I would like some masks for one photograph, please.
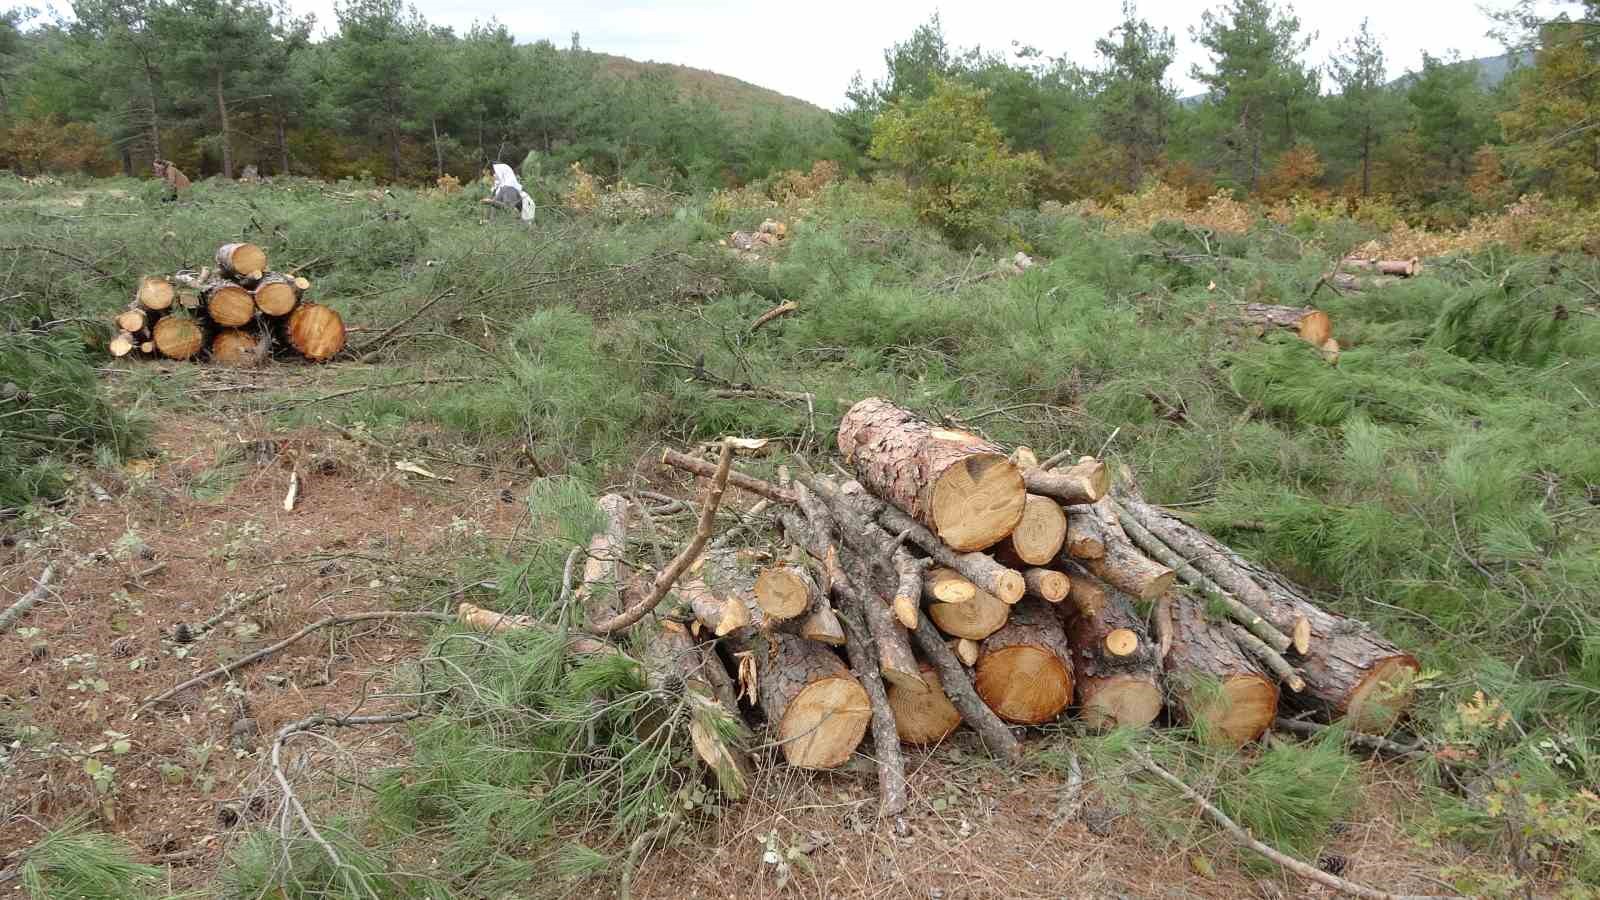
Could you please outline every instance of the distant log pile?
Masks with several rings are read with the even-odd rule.
[[[143,277],[128,308],[112,317],[117,332],[107,345],[113,357],[136,355],[182,360],[207,360],[229,366],[255,366],[275,354],[293,354],[318,363],[332,358],[344,348],[347,329],[334,309],[304,299],[312,284],[301,276],[270,271],[266,253],[253,243],[228,243],[216,250],[216,268]]]
[[[1304,591],[1144,498],[1131,483],[1114,485],[1103,462],[1086,456],[1059,470],[1042,465],[1026,447],[1010,452],[975,434],[930,422],[886,400],[869,397],[847,411],[837,433],[843,461],[855,477],[810,474],[779,485],[731,470],[731,444],[725,444],[719,464],[667,450],[662,463],[710,480],[694,540],[663,573],[629,577],[623,561],[648,555],[625,551],[632,515],[629,500],[609,494],[599,504],[608,524],[592,541],[580,597],[596,635],[618,635],[651,612],[693,637],[709,682],[738,684],[747,706],[725,698],[722,709],[732,720],[764,721],[789,764],[817,769],[843,765],[870,730],[888,812],[905,803],[899,744],[934,744],[966,725],[998,756],[1018,751],[1011,725],[1038,726],[1072,714],[1094,728],[1150,726],[1162,715],[1208,742],[1235,747],[1259,738],[1280,714],[1343,723],[1355,731],[1382,732],[1392,728],[1409,705],[1418,662],[1365,624],[1321,609]],[[712,515],[727,485],[756,493],[779,512],[780,530],[741,548],[710,540]],[[708,762],[741,757],[736,747],[699,750]]]

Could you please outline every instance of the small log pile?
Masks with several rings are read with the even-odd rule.
[[[1418,662],[1365,624],[1322,609],[1300,588],[1142,497],[1131,482],[1113,486],[1108,467],[1096,458],[1038,460],[1026,447],[1008,451],[973,433],[927,421],[884,399],[868,398],[851,407],[839,424],[838,445],[848,475],[809,474],[778,484],[731,471],[732,445],[725,441],[719,463],[667,450],[662,463],[710,480],[695,539],[661,575],[630,576],[624,562],[644,555],[625,552],[632,521],[628,500],[609,494],[599,504],[608,525],[593,538],[579,596],[597,636],[613,636],[653,611],[657,621],[690,637],[681,653],[699,648],[691,683],[737,683],[741,702],[722,697],[722,708],[732,719],[765,721],[770,740],[795,767],[830,768],[842,765],[871,732],[886,813],[897,814],[905,803],[900,744],[931,745],[968,726],[996,756],[1019,751],[1014,726],[1039,726],[1073,714],[1091,728],[1148,727],[1159,720],[1190,727],[1199,740],[1237,748],[1262,736],[1279,716],[1298,717],[1378,734],[1392,728],[1408,707]],[[730,540],[709,541],[711,517],[726,485],[757,494],[782,527],[738,547]],[[721,744],[699,754],[724,777],[742,751]],[[482,610],[462,613],[469,627]]]
[[[1383,288],[1416,276],[1422,272],[1422,264],[1416,256],[1405,260],[1387,260],[1356,257],[1346,257],[1340,261],[1333,271],[1324,276],[1324,281],[1341,292],[1361,292]]]
[[[230,366],[256,366],[276,352],[293,354],[318,363],[332,358],[344,348],[347,331],[337,310],[304,299],[312,284],[302,276],[270,271],[266,253],[253,243],[229,243],[216,250],[216,268],[142,277],[128,307],[112,318],[117,333],[106,346],[113,357],[136,355],[181,360],[206,360]]]

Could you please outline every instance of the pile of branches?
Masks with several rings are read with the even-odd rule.
[[[1260,738],[1279,716],[1377,734],[1391,729],[1409,705],[1417,661],[1363,623],[1322,609],[1300,588],[1142,497],[1127,476],[1113,489],[1107,465],[1095,458],[1038,460],[1026,447],[1008,451],[977,435],[931,423],[881,398],[859,401],[841,420],[837,443],[850,475],[807,474],[771,482],[732,470],[734,440],[724,441],[718,461],[668,450],[662,463],[710,479],[692,540],[660,571],[634,571],[628,550],[636,506],[616,493],[598,501],[607,526],[590,541],[578,596],[589,622],[585,635],[569,637],[569,653],[620,653],[612,639],[634,631],[650,681],[692,698],[694,748],[731,795],[741,794],[751,765],[735,734],[715,721],[763,722],[789,765],[822,770],[845,764],[870,730],[885,815],[899,815],[907,803],[901,744],[934,744],[967,726],[1000,758],[1021,752],[1014,726],[1039,726],[1073,714],[1093,729],[1170,722],[1190,727],[1200,740],[1233,748]],[[777,532],[737,541],[734,528],[713,540],[716,509],[728,485],[759,496],[755,517],[771,509]],[[545,625],[464,604],[457,613],[464,624],[488,632]]]
[[[259,365],[279,349],[318,363],[331,358],[345,348],[346,330],[340,315],[330,307],[303,299],[312,283],[298,275],[269,271],[266,251],[251,243],[228,243],[216,251],[216,271],[205,269],[142,277],[129,306],[112,319],[117,332],[107,346],[114,358],[135,354],[179,360],[208,360],[230,366]]]

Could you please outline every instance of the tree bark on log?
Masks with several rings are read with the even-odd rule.
[[[893,712],[899,739],[909,744],[920,746],[938,744],[959,728],[962,722],[961,715],[945,693],[936,669],[928,663],[921,663],[920,674],[928,689],[923,691],[907,691],[891,683],[888,687],[888,701]]]
[[[229,281],[215,280],[206,285],[202,292],[202,300],[206,315],[216,325],[224,327],[238,327],[248,324],[255,315],[255,301],[249,290]]]
[[[1021,474],[1000,448],[971,433],[936,426],[881,398],[867,398],[857,403],[842,417],[838,437],[839,450],[866,486],[931,531],[954,551],[972,551],[989,547],[1008,536],[1022,518],[1027,493]]]
[[[299,301],[301,291],[295,278],[279,273],[266,273],[254,289],[253,294],[257,308],[264,314],[277,317],[289,314]]]
[[[1154,720],[1164,703],[1159,681],[1160,662],[1157,649],[1130,598],[1081,569],[1072,576],[1070,602],[1062,608],[1068,642],[1073,650],[1076,704],[1085,723],[1092,728],[1143,727]]]
[[[1080,507],[1067,511],[1067,534],[1063,554],[1071,559],[1082,560],[1101,559],[1105,554],[1105,542],[1096,518],[1091,509]]]
[[[912,672],[914,679],[906,679],[897,659],[893,670],[887,667],[894,654],[879,640],[883,633],[874,628],[870,633],[860,625],[860,618],[888,623],[888,628],[898,631],[887,608],[865,586],[870,580],[870,564],[858,559],[853,581],[838,564],[836,551],[827,558],[833,561],[828,580],[838,585],[847,614],[844,620],[848,637],[846,649],[852,669],[871,705],[871,727],[880,788],[880,817],[897,816],[908,806],[907,787],[895,713],[884,680],[904,691],[929,693],[918,668]]]
[[[1377,290],[1393,286],[1399,283],[1401,279],[1393,276],[1377,275],[1363,275],[1341,272],[1335,272],[1326,276],[1328,284],[1337,290],[1342,292],[1359,293]]]
[[[737,472],[730,472],[728,479],[729,484],[773,501],[790,505],[796,504],[797,498],[794,492],[765,481]],[[716,464],[669,449],[665,449],[661,458],[661,463],[704,477],[711,477],[716,469]]]
[[[1067,598],[1071,587],[1071,578],[1066,574],[1056,570],[1037,567],[1026,569],[1023,573],[1029,596],[1044,600],[1052,604],[1059,603]]]
[[[1185,591],[1175,590],[1171,596],[1172,644],[1163,663],[1175,716],[1193,726],[1201,741],[1218,746],[1239,747],[1262,736],[1275,718],[1279,695],[1277,684],[1240,648],[1228,632],[1205,618],[1205,601]]]
[[[1413,277],[1421,271],[1421,262],[1416,256],[1406,260],[1387,260],[1346,257],[1340,262],[1340,268],[1374,271],[1379,274],[1404,278]]]
[[[1004,759],[1015,759],[1021,756],[1021,746],[1010,730],[978,694],[962,663],[945,643],[944,638],[927,618],[923,618],[913,636],[926,658],[938,672],[941,688],[962,716],[963,721],[973,728],[992,755]]]
[[[678,585],[678,593],[701,628],[715,637],[724,637],[751,625],[752,617],[742,598],[714,591],[699,577],[690,577],[681,580]]]
[[[1094,516],[1104,544],[1103,557],[1081,560],[1082,565],[1092,574],[1114,587],[1142,601],[1152,600],[1164,594],[1171,586],[1176,576],[1172,569],[1151,560],[1137,549],[1122,528],[1111,500],[1108,496],[1090,506],[1078,507]]]
[[[1109,472],[1104,463],[1096,458],[1085,456],[1072,466],[1062,470],[1048,470],[1038,467],[1023,470],[1023,476],[1028,492],[1049,497],[1067,505],[1092,504],[1104,497],[1110,488]]]
[[[950,636],[978,641],[987,638],[1003,627],[1010,617],[1011,607],[989,592],[975,586],[951,569],[935,569],[929,572],[929,581],[942,585],[947,583],[964,584],[972,588],[969,598],[956,602],[940,602],[935,594],[925,611],[940,631]]]
[[[725,641],[735,652],[741,668],[741,682],[747,682],[744,666],[753,666],[757,702],[770,723],[787,762],[796,767],[814,769],[836,768],[846,762],[864,737],[872,713],[868,694],[836,654],[824,645],[779,631],[765,631],[751,624],[728,635]]]
[[[158,312],[171,308],[175,297],[175,289],[170,280],[164,276],[152,275],[141,278],[135,293],[134,302],[144,309]]]
[[[259,246],[249,243],[228,243],[218,248],[215,258],[218,267],[227,277],[243,282],[252,282],[260,279],[267,271],[267,255]]]
[[[994,549],[996,559],[1015,569],[1048,565],[1054,560],[1065,542],[1067,531],[1067,517],[1060,504],[1055,499],[1030,493],[1026,499],[1023,517],[1011,534]]]
[[[287,342],[306,359],[319,362],[328,360],[344,349],[347,335],[345,327],[339,314],[329,307],[303,301],[286,317],[284,329]]]
[[[161,318],[152,331],[152,340],[161,356],[176,360],[186,360],[194,358],[206,347],[206,333],[200,321],[186,313],[174,312]]]
[[[983,641],[982,650],[975,668],[975,688],[980,697],[1002,720],[1025,725],[1039,725],[1055,720],[1072,700],[1073,682],[1072,656],[1061,624],[1052,606],[1030,598],[1013,606],[1008,623]]]
[[[646,632],[643,664],[650,684],[658,686],[681,684],[689,705],[689,735],[696,755],[714,775],[723,794],[735,800],[745,797],[755,773],[754,763],[744,748],[722,737],[729,721],[742,725],[736,701],[719,689],[718,673],[724,681],[728,676],[713,648],[697,646],[688,631],[680,622],[661,618]],[[722,671],[711,672],[713,666]]]
[[[1310,307],[1293,307],[1251,303],[1244,305],[1241,311],[1241,318],[1264,328],[1278,328],[1293,331],[1303,340],[1319,348],[1332,336],[1331,318],[1323,311]]]

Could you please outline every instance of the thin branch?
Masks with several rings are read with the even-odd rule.
[[[390,610],[354,614],[329,616],[307,626],[290,636],[273,644],[226,664],[200,674],[143,702],[130,716],[135,717],[155,705],[170,699],[183,691],[222,676],[274,654],[325,627],[345,625],[364,621],[383,620],[426,620],[444,622],[453,621],[455,617],[447,613],[424,611],[398,611]]]
[[[1158,764],[1140,749],[1131,748],[1130,752],[1145,769],[1178,791],[1186,798],[1197,805],[1205,816],[1245,847],[1273,862],[1288,871],[1303,878],[1316,882],[1343,894],[1374,900],[1464,900],[1458,896],[1416,895],[1401,895],[1375,889],[1339,877],[1281,852],[1258,840],[1175,775]]]
[[[796,504],[796,497],[793,491],[778,486],[770,482],[735,471],[730,471],[727,481],[734,486],[777,502],[792,505]],[[667,448],[661,458],[663,464],[703,476],[713,476],[716,470],[710,463]]]
[[[702,504],[695,532],[689,544],[656,577],[649,593],[633,605],[607,620],[593,624],[591,631],[602,636],[608,636],[629,627],[637,622],[660,602],[683,573],[698,557],[712,535],[716,511],[720,503],[729,479],[734,445],[725,441],[722,446],[720,458]]]
[[[54,575],[55,565],[52,563],[47,565],[32,588],[0,614],[0,633],[4,633],[46,595],[50,583]]]
[[[356,353],[361,355],[362,361],[366,361],[366,356],[380,348],[391,337],[400,330],[416,320],[429,309],[440,301],[454,295],[454,289],[447,289],[430,298],[411,313],[398,320],[383,332],[357,349]]]
[[[284,583],[279,583],[246,596],[227,605],[220,611],[197,626],[194,632],[197,636],[207,633],[228,618],[272,595],[284,591],[288,586]],[[140,572],[141,577],[145,574]]]

